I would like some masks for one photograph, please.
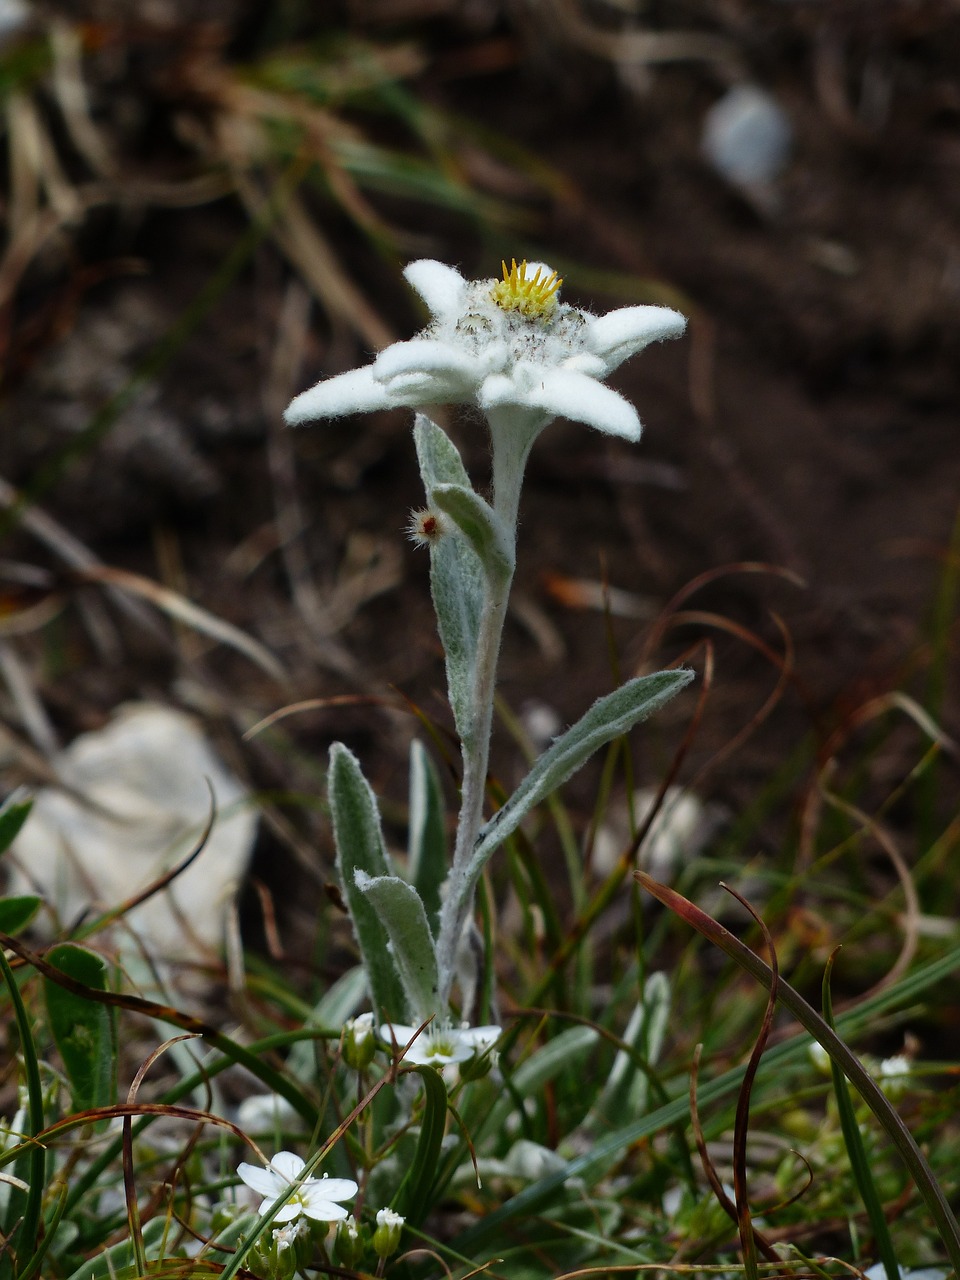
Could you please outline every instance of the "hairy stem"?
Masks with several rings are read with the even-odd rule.
[[[475,886],[470,883],[468,870],[472,853],[482,828],[486,782],[492,732],[497,665],[513,575],[496,582],[487,579],[471,699],[470,727],[462,743],[463,768],[461,803],[453,859],[441,912],[437,951],[440,1009],[447,1008],[456,973],[456,955],[464,928],[472,912]],[[493,506],[516,545],[517,518],[525,463],[533,442],[544,424],[542,417],[514,409],[493,411],[488,414],[493,446]]]

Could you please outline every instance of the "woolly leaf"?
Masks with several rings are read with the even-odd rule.
[[[534,807],[571,777],[593,753],[612,739],[629,731],[633,726],[659,708],[693,679],[694,673],[685,668],[635,678],[596,702],[581,719],[556,740],[537,760],[519,787],[482,830],[474,850],[460,895],[461,902],[467,901],[475,886],[483,867],[496,848],[511,834]]]
[[[407,1002],[417,1022],[422,1021],[437,1011],[438,987],[436,956],[424,905],[416,891],[409,883],[396,876],[370,877],[357,868],[354,875],[356,886],[372,906],[389,938],[389,954],[404,990]]]
[[[471,743],[474,733],[473,688],[479,630],[485,599],[484,569],[480,559],[466,538],[458,532],[451,536],[442,537],[431,545],[431,590],[445,656],[449,699],[458,733],[465,743]],[[469,492],[470,482],[457,450],[441,428],[423,415],[417,415],[414,435],[422,477],[429,502],[437,485],[453,485]]]
[[[495,583],[505,583],[512,577],[515,560],[510,536],[501,519],[486,501],[469,488],[460,485],[438,484],[430,491],[430,502],[452,519],[478,558],[488,578]]]
[[[383,929],[376,909],[356,885],[357,871],[373,879],[394,874],[384,846],[376,798],[363,775],[356,757],[340,743],[334,743],[330,751],[328,790],[337,854],[337,869],[370,987],[370,995],[377,1018],[398,1019],[406,1013],[403,989],[386,948]]]

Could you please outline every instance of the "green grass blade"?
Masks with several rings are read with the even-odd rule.
[[[29,1280],[39,1269],[54,1240],[58,1226],[63,1217],[67,1198],[67,1184],[62,1181],[59,1185],[58,1197],[52,1213],[44,1224],[43,1237],[40,1244],[34,1254],[22,1268],[18,1271],[17,1280]]]
[[[432,1203],[431,1193],[437,1176],[442,1142],[446,1126],[447,1092],[441,1073],[431,1066],[417,1066],[412,1069],[422,1078],[424,1090],[424,1106],[418,1143],[414,1159],[394,1199],[393,1208],[415,1226],[423,1220]]]
[[[23,1211],[20,1224],[13,1237],[12,1247],[5,1248],[0,1259],[0,1278],[14,1275],[13,1258],[36,1248],[45,1183],[45,1149],[34,1142],[29,1148],[25,1180],[28,1184]],[[26,1079],[28,1106],[28,1125],[30,1136],[40,1132],[44,1126],[42,1089],[37,1051],[29,1019],[15,977],[5,956],[0,948],[0,970],[9,990],[20,1041]],[[19,1202],[19,1195],[15,1194],[11,1196],[11,1208],[14,1214]],[[9,1235],[9,1222],[3,1225],[5,1236]]]
[[[777,988],[778,999],[823,1047],[853,1085],[898,1150],[935,1222],[953,1268],[960,1276],[960,1225],[918,1144],[880,1088],[845,1043],[819,1014],[786,982],[780,979]],[[769,990],[775,979],[770,967],[731,933],[690,901],[640,871],[633,874],[645,889],[732,958]]]
[[[453,1241],[452,1246],[466,1256],[472,1256],[484,1249],[496,1249],[508,1222],[542,1211],[571,1177],[589,1178],[596,1169],[606,1170],[633,1145],[689,1119],[689,1096],[686,1089],[683,1094],[596,1143],[589,1152],[569,1162],[566,1167],[526,1187]],[[837,1020],[838,1029],[849,1037],[871,1028],[879,1015],[888,1010],[907,1004],[960,970],[960,947],[957,947],[852,1009],[845,1011]],[[773,1077],[788,1063],[799,1059],[807,1053],[811,1040],[808,1034],[800,1033],[768,1050],[761,1064],[758,1082]],[[743,1083],[744,1067],[737,1067],[699,1085],[698,1100],[702,1107],[735,1094]]]
[[[880,1259],[884,1266],[888,1280],[900,1280],[900,1271],[890,1235],[882,1203],[874,1180],[845,1076],[838,1063],[831,1057],[830,1064],[840,1123],[853,1176],[868,1216]],[[829,959],[825,968],[822,987],[822,1000],[825,1021],[833,1030],[834,1024],[830,983],[835,956],[835,952]]]

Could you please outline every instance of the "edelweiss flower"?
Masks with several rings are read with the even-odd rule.
[[[417,1027],[398,1024],[383,1023],[380,1032],[382,1038],[389,1047],[407,1048],[403,1061],[413,1065],[430,1065],[438,1067],[464,1062],[487,1051],[501,1036],[501,1027],[492,1025],[471,1028],[467,1025],[455,1029],[448,1025],[430,1025],[417,1036]]]
[[[466,281],[454,268],[430,259],[409,263],[404,274],[432,312],[433,322],[416,338],[388,346],[371,365],[323,381],[295,398],[284,415],[289,424],[379,409],[449,403],[475,404],[492,417],[499,411],[517,411],[534,432],[559,415],[634,441],[640,437],[641,423],[631,404],[601,382],[621,363],[651,343],[681,334],[687,321],[680,313],[662,306],[631,306],[597,317],[558,301],[560,281],[550,268],[540,263],[503,265],[503,280]]]
[[[316,1221],[325,1222],[338,1221],[347,1218],[347,1210],[336,1202],[350,1199],[358,1194],[358,1184],[351,1179],[329,1178],[326,1174],[321,1178],[308,1177],[295,1186],[306,1164],[303,1159],[291,1152],[281,1151],[273,1158],[265,1169],[243,1162],[238,1167],[238,1174],[244,1183],[263,1197],[258,1213],[263,1214],[281,1197],[285,1200],[273,1219],[281,1224],[291,1222],[303,1215]]]

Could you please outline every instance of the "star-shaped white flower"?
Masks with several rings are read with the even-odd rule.
[[[434,319],[415,339],[390,345],[370,365],[323,381],[293,399],[284,416],[289,424],[379,409],[460,403],[477,406],[489,414],[514,409],[536,430],[559,415],[633,441],[639,438],[642,424],[631,404],[601,381],[623,362],[655,341],[678,336],[685,329],[685,317],[669,307],[631,305],[598,317],[557,301],[560,282],[550,268],[538,263],[504,266],[504,279],[467,281],[454,268],[430,259],[411,262],[403,273],[427,305]]]
[[[457,1028],[444,1024],[432,1024],[417,1035],[418,1027],[399,1024],[384,1023],[380,1030],[381,1037],[388,1046],[404,1050],[404,1062],[414,1065],[429,1065],[440,1067],[465,1062],[477,1055],[481,1055],[493,1046],[501,1035],[501,1027],[494,1025],[474,1027],[464,1026]]]
[[[358,1194],[358,1184],[351,1179],[331,1178],[325,1175],[321,1178],[309,1177],[296,1184],[306,1164],[297,1154],[282,1150],[274,1156],[265,1169],[243,1162],[238,1167],[237,1172],[244,1183],[264,1198],[258,1212],[263,1215],[279,1198],[284,1200],[273,1220],[280,1223],[292,1222],[302,1215],[315,1221],[330,1222],[342,1220],[348,1216],[348,1211],[338,1202],[351,1199]]]

